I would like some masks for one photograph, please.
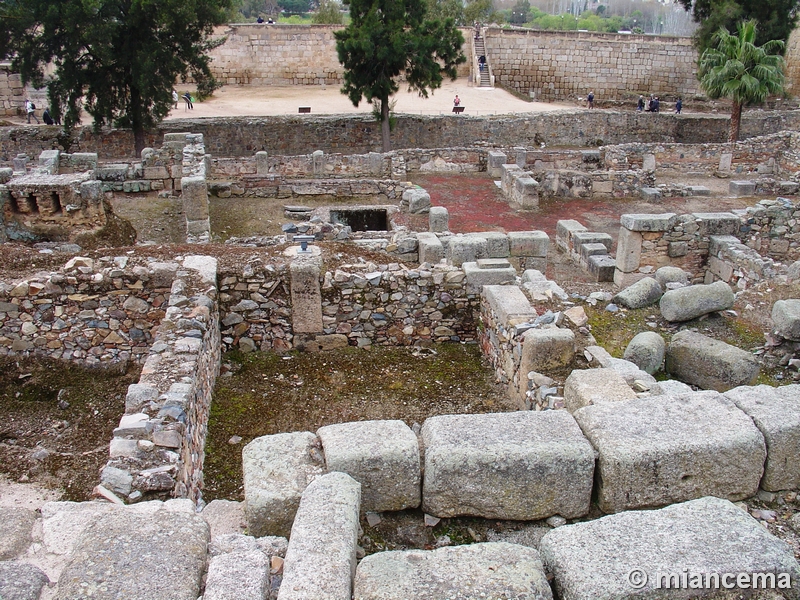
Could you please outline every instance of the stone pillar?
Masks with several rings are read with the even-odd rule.
[[[268,161],[268,153],[265,151],[260,151],[255,153],[256,165],[256,174],[260,176],[264,176],[268,175],[269,170]]]
[[[208,192],[206,178],[203,176],[191,176],[181,178],[181,187],[184,213],[187,225],[187,236],[193,236],[201,235],[210,231]]]
[[[325,174],[325,165],[324,152],[321,150],[313,151],[312,158],[313,173],[315,177],[319,177]]]
[[[503,164],[507,164],[507,156],[505,153],[497,151],[489,151],[487,159],[487,169],[491,177],[496,178],[500,178],[502,175],[502,170],[501,168]]]
[[[648,153],[643,155],[643,170],[649,172],[655,172],[656,168],[656,159],[654,154]]]
[[[374,175],[380,177],[384,174],[382,172],[383,166],[383,157],[382,153],[374,152],[368,153],[369,168],[369,172]]]
[[[322,301],[320,283],[321,258],[314,256],[297,256],[290,265],[291,280],[292,326],[295,334],[308,333],[322,333],[323,329],[322,312]]]
[[[520,167],[521,169],[525,169],[527,162],[527,152],[525,148],[515,148],[515,161],[516,165]]]
[[[39,158],[39,170],[49,175],[57,175],[59,172],[60,154],[60,150],[45,150],[40,153]]]
[[[732,153],[723,153],[720,158],[718,169],[718,174],[730,174],[732,162]]]
[[[27,171],[28,158],[26,154],[18,154],[13,160],[13,172],[16,173],[25,174]]]
[[[445,232],[449,231],[449,213],[446,207],[431,206],[429,212],[429,232]]]

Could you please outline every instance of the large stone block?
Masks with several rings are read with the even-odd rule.
[[[447,208],[439,206],[431,206],[429,210],[429,231],[437,233],[445,232],[449,231],[449,213]]]
[[[700,236],[725,235],[730,235],[735,236],[738,232],[741,225],[741,221],[739,217],[731,213],[724,212],[718,213],[693,213],[696,222],[699,227],[698,232]]]
[[[594,453],[572,417],[566,411],[522,412],[470,415],[445,415],[426,419],[422,429],[425,457],[423,492],[423,507],[426,512],[441,517],[467,515],[504,519],[535,520],[559,514],[570,519],[588,513],[594,465]]]
[[[502,542],[490,542],[441,548],[430,551],[417,550],[382,552],[365,557],[358,565],[354,585],[354,600],[409,600],[501,598],[517,598],[531,600],[551,600],[552,594],[537,551],[533,548]]]
[[[783,338],[794,341],[800,341],[800,300],[797,299],[777,300],[773,306],[771,315],[773,322],[775,332]]]
[[[356,556],[359,531],[360,484],[345,473],[334,472],[319,477],[307,487],[302,497],[292,529],[284,566],[284,574],[277,600],[309,600],[314,599],[351,600],[352,583],[356,568]]]
[[[719,281],[708,285],[694,285],[666,291],[659,301],[659,306],[662,316],[669,321],[687,321],[712,312],[727,310],[733,306],[735,299],[733,292],[728,284],[723,281]]]
[[[402,198],[404,203],[407,203],[409,212],[413,214],[424,213],[428,212],[431,207],[431,202],[429,193],[421,187],[414,187],[404,190]]]
[[[742,385],[752,385],[759,374],[760,368],[759,362],[751,353],[710,337],[691,331],[685,330],[674,334],[666,351],[665,369],[667,373],[680,380],[704,389],[723,391]]]
[[[524,293],[517,286],[497,286],[492,285],[484,287],[483,294],[496,316],[498,322],[506,327],[527,322],[537,317],[538,313],[531,305]]]
[[[211,558],[206,579],[203,600],[262,600],[268,597],[269,589],[270,562],[266,554],[256,549],[249,551],[241,551],[222,554]]]
[[[755,195],[755,183],[752,181],[743,180],[729,182],[729,192],[732,197],[746,197]]]
[[[607,513],[640,508],[656,507],[709,495],[736,500],[755,495],[762,473],[766,451],[763,437],[751,420],[730,401],[717,392],[698,392],[676,396],[660,396],[628,402],[599,404],[580,409],[573,414],[584,433],[598,453],[598,506]]]
[[[433,233],[424,232],[417,234],[419,261],[421,263],[438,264],[445,256],[444,248],[438,237]]]
[[[571,252],[573,249],[573,237],[574,233],[587,231],[587,228],[579,222],[575,220],[570,219],[568,220],[559,220],[557,223],[557,228],[556,243],[558,250],[565,252]]]
[[[465,234],[466,236],[482,238],[486,240],[486,258],[507,258],[509,255],[509,239],[506,233],[493,231],[487,232],[478,232]]]
[[[677,215],[674,213],[663,213],[661,214],[625,214],[621,215],[620,220],[622,227],[634,232],[660,232],[669,231],[674,226]]]
[[[508,233],[510,255],[517,257],[538,257],[543,258],[547,257],[550,240],[548,235],[543,231],[514,231]]]
[[[288,536],[303,491],[314,478],[323,473],[322,455],[318,448],[317,436],[309,432],[295,432],[258,437],[245,446],[242,452],[245,510],[250,534],[259,537],[269,535]]]
[[[644,202],[655,203],[660,203],[662,199],[662,195],[661,190],[657,188],[647,187],[640,187],[640,193],[641,197]]]
[[[646,307],[656,303],[663,296],[663,291],[659,283],[653,277],[644,277],[616,294],[613,299],[614,302],[626,308],[635,309]]]
[[[587,244],[602,243],[610,253],[613,241],[610,235],[606,233],[583,231],[575,231],[572,236],[573,250],[579,257],[581,253],[581,246]]]
[[[616,263],[615,259],[609,255],[604,254],[602,255],[594,255],[589,257],[587,268],[594,281],[599,282],[611,282],[614,278]]]
[[[450,238],[445,251],[449,262],[455,266],[460,266],[465,262],[474,262],[481,258],[487,258],[488,256],[486,239],[481,237],[459,235]]]
[[[361,502],[364,511],[395,511],[418,507],[420,503],[421,469],[419,445],[416,434],[402,421],[397,420],[361,421],[325,426],[316,431],[322,443],[328,472],[336,471],[345,472],[361,484]]]
[[[666,345],[664,340],[658,333],[651,331],[645,331],[638,334],[630,341],[623,354],[623,358],[635,364],[644,371],[652,375],[661,369],[663,365],[666,351]]]
[[[598,369],[575,369],[567,378],[564,385],[564,397],[566,409],[571,412],[583,407],[606,402],[612,402],[636,399],[636,394],[626,382],[623,376],[611,369],[600,368]]]
[[[532,371],[545,372],[549,370],[569,366],[572,362],[575,350],[575,336],[571,329],[551,327],[550,328],[532,329],[525,333],[523,339],[523,349],[520,367],[520,371],[526,373]]]
[[[323,330],[321,289],[319,280],[321,265],[319,257],[314,256],[302,258],[298,256],[290,263],[292,310],[292,326],[295,333],[321,333]]]
[[[201,221],[209,219],[209,211],[208,192],[206,178],[201,176],[191,176],[181,178],[181,195],[183,202],[183,206],[185,217],[187,222],[196,221]]]
[[[487,169],[491,177],[496,178],[500,178],[502,175],[502,165],[507,164],[507,156],[505,153],[497,151],[489,151],[487,158]]]
[[[36,518],[36,512],[23,507],[10,507],[0,506],[0,562],[13,559],[25,552],[33,541],[32,532]]]
[[[742,410],[751,417],[765,438],[767,449],[767,457],[761,487],[769,491],[796,489],[800,486],[800,461],[796,460],[800,452],[800,385],[791,385],[774,388],[766,385],[760,385],[755,387],[738,387],[726,392],[725,396],[730,399]]]
[[[39,600],[42,591],[49,582],[47,575],[40,569],[32,564],[10,561],[0,561],[0,597],[4,600]]]
[[[621,227],[618,237],[616,259],[616,267],[625,273],[629,273],[637,270],[640,265],[642,245],[643,239],[641,233]]]
[[[714,598],[740,597],[751,590],[735,589],[737,574],[767,573],[771,574],[788,573],[789,589],[775,591],[786,595],[774,596],[768,590],[763,597],[797,598],[800,594],[800,569],[789,546],[773,536],[753,518],[727,500],[709,497],[650,511],[633,511],[554,529],[546,534],[539,548],[546,570],[554,576],[555,591],[562,600],[620,600],[703,597]],[[777,588],[778,578],[773,578],[773,589]],[[748,580],[746,587],[759,587]]]
[[[476,262],[464,262],[462,266],[466,279],[466,290],[468,294],[480,294],[485,286],[490,285],[510,285],[515,283],[517,272],[505,259],[480,259]]]

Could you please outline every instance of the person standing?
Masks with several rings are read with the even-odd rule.
[[[27,118],[27,123],[30,124],[32,116],[35,119],[37,124],[41,124],[35,114],[35,105],[30,99],[26,99],[25,103],[25,107]]]
[[[682,99],[680,96],[677,101],[675,106],[675,110],[676,114],[681,114],[682,106]]]
[[[193,109],[193,105],[191,96],[189,92],[185,92],[187,93],[184,93],[183,97],[186,103],[186,109]]]
[[[456,93],[456,95],[453,102],[454,102],[454,106],[460,106],[461,101],[458,95]]]
[[[172,91],[172,99],[174,104],[174,108],[177,109],[179,100],[179,96],[176,90],[174,88]]]
[[[48,125],[52,125],[54,124],[54,120],[52,118],[49,113],[49,108],[45,108],[42,120]]]
[[[660,110],[660,101],[659,99],[656,95],[653,100],[653,103],[652,112],[658,113]]]
[[[641,112],[643,111],[645,106],[645,102],[643,96],[644,95],[640,95],[638,100],[637,107],[637,112]]]
[[[594,108],[594,95],[593,91],[590,91],[587,97],[587,102],[589,110]]]

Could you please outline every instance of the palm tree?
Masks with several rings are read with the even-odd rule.
[[[780,40],[772,40],[761,46],[755,46],[756,32],[756,21],[750,20],[737,24],[738,35],[732,35],[726,28],[721,28],[712,36],[717,48],[709,48],[704,51],[699,60],[699,72],[700,84],[708,96],[713,99],[723,97],[732,99],[732,104],[729,142],[738,141],[742,109],[746,105],[762,103],[769,94],[784,94],[784,59],[779,53],[783,50],[784,42]]]

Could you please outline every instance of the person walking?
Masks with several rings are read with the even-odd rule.
[[[675,106],[675,110],[676,114],[681,114],[682,106],[682,99],[680,96],[677,101]]]
[[[193,109],[193,107],[192,98],[189,92],[187,92],[183,94],[183,98],[186,102],[186,106],[185,110],[189,109]]]
[[[172,91],[172,99],[174,104],[174,108],[177,109],[178,108],[179,96],[176,90],[174,88]]]
[[[25,103],[25,107],[27,118],[27,123],[30,124],[32,116],[35,119],[37,124],[41,124],[35,114],[35,105],[30,99],[26,99]]]
[[[587,102],[589,110],[594,108],[594,95],[593,91],[590,91],[587,97]]]
[[[643,111],[645,106],[645,102],[643,96],[644,95],[640,95],[638,100],[637,107],[637,112],[641,112]]]

